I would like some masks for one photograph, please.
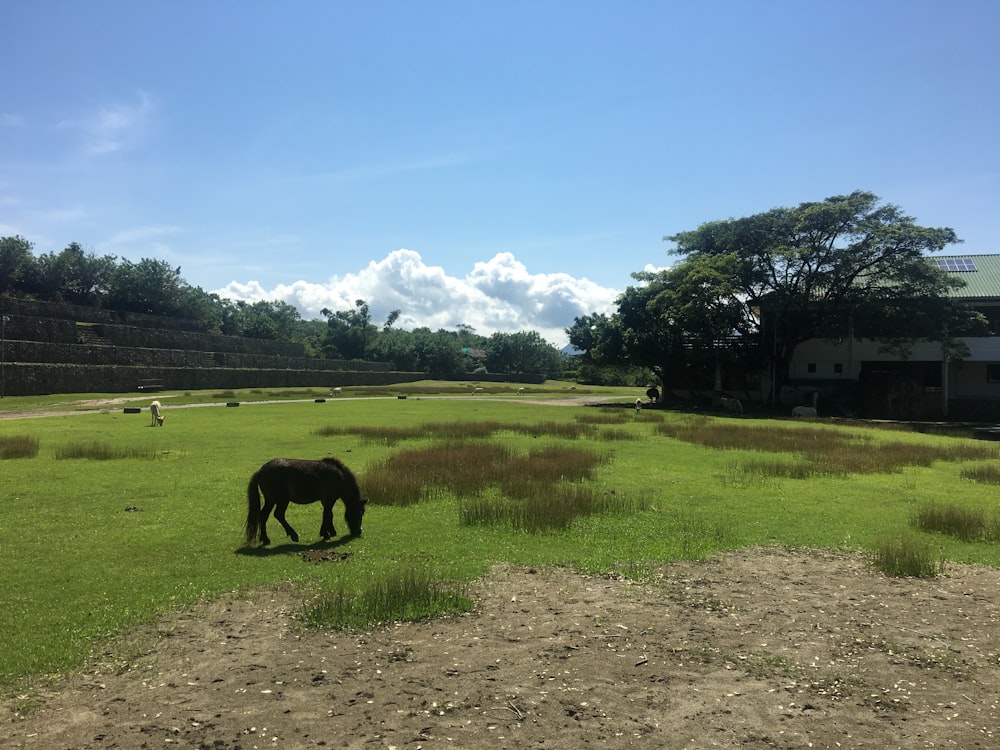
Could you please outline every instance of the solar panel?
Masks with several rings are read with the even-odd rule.
[[[936,264],[943,270],[951,272],[976,272],[977,270],[974,260],[970,258],[959,258],[950,257],[935,259]]]

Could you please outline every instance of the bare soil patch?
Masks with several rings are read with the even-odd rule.
[[[951,564],[945,575],[931,580],[890,579],[871,572],[861,557],[830,552],[769,549],[738,551],[706,562],[670,564],[656,582],[641,584],[558,569],[497,568],[471,588],[479,607],[468,615],[356,633],[303,631],[294,617],[301,603],[293,591],[275,590],[225,597],[164,619],[127,639],[143,653],[123,664],[109,652],[85,671],[4,703],[7,719],[0,746],[22,748],[382,748],[534,748],[576,750],[589,747],[706,748],[993,748],[1000,745],[1000,570]]]

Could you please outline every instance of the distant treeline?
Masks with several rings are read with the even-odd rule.
[[[373,323],[367,301],[357,299],[354,309],[342,311],[323,310],[324,320],[303,320],[296,308],[282,301],[243,302],[226,299],[185,282],[180,270],[161,260],[143,259],[137,262],[84,250],[79,243],[71,243],[63,251],[35,254],[33,243],[20,236],[0,237],[0,294],[188,320],[193,330],[239,337],[303,343],[309,356],[387,362],[399,371],[424,372],[433,377],[452,377],[479,372],[543,373],[550,378],[576,378],[580,364],[557,350],[534,331],[480,335],[464,324],[453,330],[421,328],[410,331],[393,328],[402,311],[393,311],[381,327]],[[586,373],[586,379],[607,382],[619,379],[620,373]]]

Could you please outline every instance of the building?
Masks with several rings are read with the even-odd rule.
[[[820,415],[855,414],[862,416],[901,419],[954,419],[978,421],[1000,421],[1000,254],[957,256],[936,256],[929,259],[944,270],[966,282],[966,287],[953,291],[954,298],[972,306],[985,316],[989,324],[989,336],[962,338],[970,352],[964,359],[947,361],[940,342],[917,341],[906,359],[882,352],[878,341],[851,339],[838,340],[810,339],[796,348],[789,372],[789,385],[780,396],[785,404],[812,404],[815,399]]]

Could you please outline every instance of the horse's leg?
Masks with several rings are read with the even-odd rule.
[[[291,538],[293,542],[299,542],[299,537],[295,531],[285,519],[285,513],[288,506],[288,500],[283,500],[275,503],[274,515],[275,519],[279,521],[285,530],[287,535]]]
[[[332,511],[337,498],[331,500],[325,499],[322,500],[323,509],[320,535],[324,540],[328,540],[336,536],[336,531],[334,525]]]
[[[259,515],[259,538],[262,545],[268,545],[270,542],[266,532],[266,522],[275,504],[272,500],[268,499],[265,494],[264,503]]]

